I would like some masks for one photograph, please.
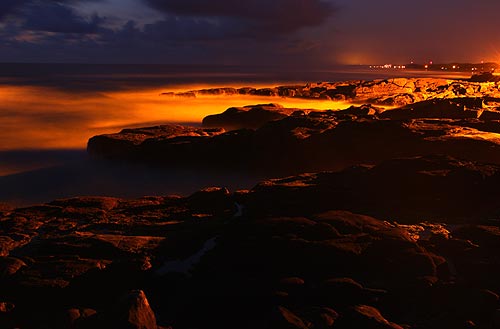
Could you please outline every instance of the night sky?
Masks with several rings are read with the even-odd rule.
[[[264,0],[239,1],[227,0],[0,0],[0,62],[161,63],[179,64],[284,65],[299,66],[304,68],[336,64],[361,64],[422,62],[431,60],[435,62],[463,61],[500,61],[500,0],[411,1],[389,0]]]

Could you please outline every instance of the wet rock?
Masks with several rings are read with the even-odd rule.
[[[224,188],[208,188],[187,197],[150,197],[131,200],[112,198],[86,197],[58,200],[49,204],[11,210],[3,216],[0,225],[10,255],[0,258],[0,281],[1,301],[15,303],[15,310],[0,314],[0,327],[59,328],[60,322],[80,328],[156,328],[157,324],[183,328],[207,327],[252,329],[268,326],[274,328],[397,328],[401,327],[436,328],[488,327],[497,319],[500,266],[498,261],[499,237],[499,166],[441,156],[419,156],[391,160],[369,165],[358,165],[341,171],[303,174],[263,181],[249,191],[233,193]],[[336,128],[313,121],[331,117],[332,113],[319,114],[306,125]],[[298,118],[289,117],[285,122],[274,122],[268,125],[286,126]],[[86,314],[84,308],[95,310],[97,314]],[[154,313],[149,305],[148,298],[154,306]]]
[[[358,305],[353,308],[348,312],[341,317],[338,321],[337,328],[355,328],[378,329],[404,329],[400,325],[393,323],[388,320],[381,314],[379,310],[371,306],[365,305]]]
[[[498,122],[500,119],[500,113],[498,110],[494,110],[492,109],[490,110],[483,110],[483,111],[479,113],[479,119],[486,121],[492,121],[498,123]]]
[[[1,258],[0,259],[0,278],[5,278],[15,274],[16,273],[22,268],[28,266],[25,262],[20,259],[11,257],[3,257]]]
[[[360,166],[336,173],[328,172],[316,174],[307,174],[281,179],[269,180],[258,184],[246,197],[250,206],[246,211],[277,216],[303,215],[315,211],[319,213],[333,209],[343,208],[358,213],[365,213],[380,218],[389,218],[401,222],[419,223],[421,218],[431,218],[437,221],[455,222],[470,221],[481,218],[495,218],[500,214],[500,210],[494,201],[498,194],[495,188],[499,178],[499,168],[495,165],[480,165],[474,162],[462,161],[440,156],[410,158],[387,161],[375,166]],[[336,220],[334,215],[330,220],[324,220],[342,233],[359,232],[365,220],[358,221],[357,216],[346,222],[347,215]]]
[[[7,236],[0,236],[0,257],[5,257],[9,255],[10,251],[16,247],[17,247],[17,243],[11,238]]]
[[[87,149],[90,155],[99,157],[104,155],[111,158],[120,157],[127,157],[132,159],[137,156],[140,150],[139,146],[152,138],[159,140],[167,144],[185,143],[193,140],[205,138],[218,135],[225,131],[221,129],[205,129],[193,127],[189,127],[174,125],[159,126],[135,129],[123,129],[119,134],[102,135],[91,138],[88,143]]]
[[[84,328],[89,322],[88,320],[96,316],[97,312],[93,309],[81,308],[73,308],[66,311],[65,318],[65,325],[70,328]]]
[[[358,303],[368,302],[375,299],[377,295],[382,295],[385,291],[380,291],[365,289],[361,284],[350,278],[335,278],[326,280],[322,283],[318,290],[318,294],[321,294],[327,303],[327,305],[350,305]]]
[[[500,78],[499,77],[494,75],[493,72],[481,72],[481,73],[473,75],[470,80],[472,82],[483,82],[481,83],[490,82],[499,82],[500,80]]]
[[[287,277],[289,278],[284,278],[280,280],[280,284],[284,286],[301,286],[305,284],[305,282],[302,278],[296,277]]]
[[[143,291],[139,290],[132,291],[121,300],[115,312],[109,320],[111,325],[118,328],[141,329],[156,329],[158,328],[155,315]]]
[[[214,88],[212,89],[204,89],[196,91],[196,94],[202,96],[212,96],[229,95],[233,95],[238,93],[238,89],[234,88]]]
[[[335,324],[338,318],[339,318],[339,314],[334,310],[328,307],[314,307],[309,309],[302,312],[307,319],[313,324],[313,328],[324,329],[335,328]]]
[[[262,126],[268,122],[285,118],[293,110],[285,109],[280,104],[264,104],[260,105],[249,106],[238,108],[231,108],[220,114],[212,115],[208,116],[203,119],[203,125],[207,127],[219,127],[227,130],[248,129],[256,129]]]
[[[89,140],[88,153],[99,157],[143,162],[168,168],[198,168],[229,169],[285,175],[294,173],[327,170],[338,170],[350,165],[362,163],[372,164],[393,158],[440,154],[483,162],[500,163],[500,126],[497,121],[497,111],[485,101],[488,97],[460,97],[462,98],[431,99],[395,109],[384,109],[368,105],[337,111],[302,111],[299,116],[294,109],[286,109],[274,104],[229,109],[226,113],[207,118],[204,123],[229,128],[251,128],[225,132],[221,128],[203,129],[194,127],[166,126],[136,129],[127,129],[117,134],[97,136]]]
[[[405,120],[425,118],[446,119],[477,119],[480,115],[478,110],[482,108],[482,99],[478,99],[472,98],[468,102],[464,99],[435,99],[414,104],[394,110],[389,110],[380,114],[380,117],[395,120]]]
[[[8,214],[13,208],[12,206],[5,203],[0,202],[0,216],[5,215],[3,214]]]
[[[15,309],[15,305],[11,303],[5,302],[0,302],[0,314],[3,313],[9,313],[13,311]]]
[[[220,210],[218,211],[223,212],[234,207],[234,203],[230,198],[229,191],[225,188],[211,187],[213,188],[207,188],[195,193],[188,198],[189,205],[195,209],[200,212],[209,212],[215,209]]]
[[[272,328],[289,329],[307,329],[311,327],[311,323],[305,321],[291,311],[284,307],[281,306],[277,309],[275,317],[271,325]]]
[[[237,89],[240,95],[276,96],[313,99],[330,99],[343,101],[348,100],[360,103],[365,101],[382,105],[401,106],[430,99],[462,97],[481,97],[485,95],[492,97],[499,96],[498,85],[499,81],[488,76],[487,78],[474,78],[469,81],[461,81],[431,78],[396,78],[384,80],[339,82],[329,82],[309,83],[304,85],[286,86],[259,89],[249,87]],[[194,97],[198,94],[231,94],[236,92],[229,88],[217,88],[209,90],[198,90],[176,94],[180,96],[188,95]]]
[[[372,117],[377,116],[383,113],[385,109],[373,106],[371,104],[367,104],[359,107],[357,106],[352,106],[349,108],[345,110],[336,111],[335,114],[336,117],[352,116],[353,117]]]

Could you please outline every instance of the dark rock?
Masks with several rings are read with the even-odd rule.
[[[15,309],[15,305],[11,303],[5,302],[0,302],[0,314],[3,313],[9,313],[13,311]]]
[[[391,322],[382,316],[379,310],[371,306],[363,305],[358,305],[353,308],[347,313],[342,315],[338,321],[335,327],[342,328],[354,328],[377,329],[404,329],[399,325]]]
[[[189,98],[196,98],[196,92],[192,91],[188,91],[190,92],[185,92],[177,93],[174,95],[178,97]]]
[[[20,259],[16,258],[8,257],[4,257],[0,258],[0,278],[4,278],[13,275],[17,272],[22,268],[27,266],[25,262]]]
[[[305,317],[313,324],[313,328],[324,329],[335,328],[335,321],[339,318],[339,314],[334,310],[330,308],[326,307],[314,307],[303,312]]]
[[[287,277],[289,278],[284,278],[280,280],[280,284],[284,286],[301,286],[305,284],[305,282],[302,278],[296,277]]]
[[[221,88],[205,89],[199,90],[195,92],[197,95],[208,96],[233,95],[239,93],[238,89],[234,88],[227,87],[225,88]]]
[[[179,144],[186,143],[192,140],[201,139],[218,135],[225,131],[221,129],[206,129],[191,127],[187,127],[175,125],[164,125],[152,127],[136,129],[123,129],[119,134],[102,135],[91,138],[88,143],[87,149],[90,155],[99,157],[102,156],[109,158],[119,158],[124,157],[133,159],[139,155],[140,147],[138,147],[152,138],[174,145]]]
[[[393,120],[405,120],[426,118],[445,119],[474,119],[480,117],[479,109],[482,109],[482,98],[459,99],[435,99],[414,104],[398,109],[385,111],[379,115],[381,118],[385,118]]]
[[[321,329],[334,328],[335,322],[339,316],[337,312],[327,307],[313,307],[301,311],[299,316],[283,306],[279,306],[274,319],[271,323],[270,328],[286,328],[290,329],[295,328],[316,328]]]
[[[476,161],[500,164],[500,140],[495,133],[500,133],[500,126],[497,121],[497,112],[483,102],[489,98],[464,97],[460,98],[431,99],[396,109],[386,110],[368,105],[354,107],[341,111],[304,111],[293,114],[297,109],[284,109],[273,104],[231,109],[222,114],[205,118],[206,125],[226,126],[230,129],[244,127],[253,129],[243,129],[226,132],[220,129],[203,129],[192,127],[168,126],[124,130],[120,133],[93,137],[88,143],[88,153],[101,158],[131,160],[169,168],[179,167],[197,169],[225,169],[269,173],[282,175],[323,170],[338,170],[350,165],[362,163],[374,164],[391,158],[441,154]]]
[[[252,95],[261,96],[270,96],[274,97],[275,96],[279,96],[279,90],[276,88],[263,88],[261,89],[257,89],[252,91]]]
[[[18,245],[15,240],[7,236],[0,236],[0,257],[5,257],[9,256],[10,251],[16,247],[18,246]]]
[[[345,110],[336,111],[335,114],[336,117],[350,116],[357,117],[364,117],[377,116],[384,112],[384,109],[377,107],[370,105],[372,104],[367,104],[359,107],[355,106],[351,106],[351,107]]]
[[[430,312],[436,311],[441,314],[441,318],[433,320],[443,326],[463,327],[461,325],[471,320],[476,324],[480,326],[489,325],[493,318],[498,306],[498,295],[490,291],[482,289],[477,289],[455,284],[444,284],[436,286],[432,291],[432,301],[428,305]]]
[[[68,310],[67,309],[65,322],[65,326],[69,328],[81,328],[85,326],[85,324],[89,323],[89,319],[96,316],[97,312],[95,310],[83,308],[84,309],[73,308]]]
[[[281,306],[277,309],[275,317],[270,327],[280,329],[307,329],[311,327],[311,325],[309,322],[305,321],[286,308]]]
[[[264,181],[250,190],[232,194],[226,188],[208,188],[187,197],[151,197],[132,200],[113,198],[87,197],[57,200],[49,204],[10,210],[2,214],[0,222],[2,252],[5,256],[0,259],[0,300],[12,302],[16,308],[0,315],[0,328],[59,328],[60,322],[80,328],[157,328],[157,322],[180,328],[216,327],[221,328],[402,328],[435,328],[490,327],[497,319],[500,266],[497,252],[500,247],[499,204],[500,166],[450,157],[450,153],[476,158],[497,159],[495,142],[462,136],[470,125],[480,123],[482,119],[428,119],[402,120],[380,119],[382,113],[367,107],[342,114],[331,111],[298,114],[268,123],[258,129],[190,136],[138,139],[136,154],[154,159],[182,159],[188,163],[201,156],[204,165],[215,157],[218,165],[238,154],[237,161],[267,168],[266,161],[292,162],[293,168],[332,168],[341,163],[358,163],[344,170],[303,174]],[[480,104],[469,98],[457,106],[467,110]],[[239,145],[251,145],[241,153],[227,151]],[[323,94],[325,86],[310,85],[310,91]],[[386,85],[382,88],[411,89],[418,87]],[[461,86],[443,86],[450,92],[460,92]],[[95,310],[96,314],[86,314],[83,307]],[[154,314],[143,291],[156,308]],[[170,152],[157,154],[157,147]],[[402,158],[391,158],[395,155],[408,155]]]
[[[351,305],[354,303],[368,302],[376,296],[374,292],[364,288],[362,285],[350,278],[332,278],[334,279],[329,279],[322,283],[318,290],[318,293],[324,296],[328,305]]]
[[[494,75],[493,72],[481,72],[478,74],[473,74],[471,78],[470,79],[471,82],[496,82],[500,81],[500,79],[499,77]]]
[[[236,91],[231,88],[216,88],[208,90],[197,90],[175,94],[182,97],[195,97],[199,94],[208,95],[233,94],[266,96],[273,97],[278,96],[300,98],[328,99],[344,101],[346,100],[358,103],[368,102],[381,105],[402,106],[430,99],[465,97],[482,97],[486,95],[492,97],[499,97],[498,85],[499,78],[490,74],[486,76],[477,76],[468,81],[461,81],[431,78],[397,78],[384,80],[339,82],[329,82],[309,83],[304,85],[286,86],[281,86],[273,88],[263,88],[259,89],[249,87],[241,88]],[[483,82],[495,82],[487,85]]]
[[[117,328],[144,329],[157,329],[156,318],[154,313],[143,291],[138,290],[136,291],[132,291],[125,297],[121,300],[115,312],[110,319],[110,325]]]
[[[495,218],[500,215],[500,208],[493,202],[498,196],[496,186],[500,177],[498,173],[500,168],[494,165],[482,165],[472,162],[456,160],[445,157],[420,157],[388,161],[373,167],[356,167],[337,173],[306,174],[283,179],[269,180],[257,185],[246,197],[250,206],[247,210],[275,216],[296,216],[335,209],[344,209],[367,214],[382,218],[390,218],[404,222],[418,222],[422,217],[451,222],[473,221],[480,218]],[[342,223],[334,218],[327,222],[341,233],[359,232],[361,224],[355,219],[345,223],[346,216],[341,215]]]
[[[214,187],[212,188],[207,188],[193,194],[187,200],[189,204],[195,212],[206,213],[214,213],[221,214],[225,212],[230,211],[234,208],[234,202],[231,200],[229,192],[226,188],[220,188]]]
[[[264,104],[260,105],[248,106],[240,108],[231,108],[220,114],[207,116],[203,120],[203,125],[207,127],[216,127],[223,128],[227,130],[248,129],[256,129],[271,121],[282,119],[288,116],[287,111],[281,105],[275,104]]]
[[[10,205],[0,202],[0,216],[8,214],[12,209],[13,211],[13,207]]]
[[[76,198],[56,201],[50,204],[13,210],[0,224],[8,236],[25,234],[33,237],[10,250],[11,256],[0,260],[10,275],[0,278],[3,300],[13,302],[17,308],[0,316],[0,324],[10,327],[59,327],[59,322],[78,328],[156,328],[156,314],[160,322],[179,327],[217,326],[221,328],[254,328],[268,324],[273,328],[399,328],[390,321],[428,328],[460,327],[471,321],[481,327],[493,321],[498,307],[498,277],[500,271],[494,250],[498,249],[498,229],[491,225],[475,225],[471,220],[488,222],[495,203],[477,203],[488,197],[496,201],[496,166],[460,161],[444,157],[425,157],[393,160],[379,165],[351,168],[339,173],[311,174],[264,182],[251,191],[234,195],[221,188],[206,189],[186,198],[155,197],[132,200],[109,198]],[[425,238],[424,233],[416,230],[423,213],[426,219],[439,218],[453,219],[456,225],[449,227],[441,223],[441,229],[449,229],[448,234],[432,234]],[[413,222],[418,224],[403,225],[345,211],[331,210],[341,208],[363,209],[364,214],[387,212],[383,219]],[[189,275],[171,272],[160,274],[173,261],[187,263]],[[147,291],[157,313],[153,314],[142,292],[126,293],[138,287]],[[245,210],[241,217],[234,219],[236,200]],[[75,305],[82,305],[97,312],[86,313],[83,307],[66,311]],[[435,209],[425,206],[435,199],[439,200]],[[456,200],[465,193],[459,203],[446,202],[447,197]],[[385,206],[388,199],[402,207]],[[130,297],[117,302],[117,297],[124,294]],[[208,215],[211,220],[200,220],[200,215]],[[213,248],[204,248],[211,240]]]
[[[500,119],[500,112],[497,110],[485,110],[479,113],[479,117],[481,120],[488,121],[497,121],[493,123],[496,123],[498,126],[498,122]]]

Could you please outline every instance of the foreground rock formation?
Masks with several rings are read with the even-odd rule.
[[[204,120],[205,128],[166,126],[125,130],[117,134],[97,136],[90,140],[88,146],[89,153],[99,158],[134,160],[163,166],[202,167],[249,170],[286,174],[323,170],[336,170],[360,163],[374,163],[398,157],[440,154],[482,162],[500,163],[500,99],[492,98],[462,98],[428,100],[394,109],[387,109],[366,105],[339,111],[321,111],[286,109],[275,104],[260,105],[237,109],[231,109],[221,114],[208,117]]]
[[[500,167],[442,157],[425,157],[387,161],[375,167],[358,166],[336,173],[326,172],[265,181],[251,190],[231,194],[223,188],[211,188],[186,197],[151,197],[134,200],[110,198],[77,198],[21,209],[1,209],[0,308],[0,328],[9,328],[375,328],[498,328],[500,263],[497,256],[500,246],[498,190]]]

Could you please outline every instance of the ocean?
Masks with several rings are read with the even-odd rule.
[[[295,108],[344,109],[351,104],[326,101],[241,96],[178,98],[162,96],[164,92],[216,87],[257,87],[298,84],[309,82],[380,79],[393,77],[422,75],[439,76],[436,72],[415,72],[400,70],[373,70],[363,66],[344,66],[321,70],[302,70],[274,67],[263,67],[155,65],[95,65],[73,64],[0,64],[0,202],[22,205],[81,195],[111,195],[123,197],[136,197],[155,194],[188,194],[206,186],[225,185],[232,189],[249,188],[263,177],[251,177],[244,173],[208,173],[184,171],[168,172],[159,168],[149,168],[122,163],[98,163],[87,158],[85,150],[87,140],[94,135],[117,132],[124,128],[173,123],[199,125],[205,115],[222,112],[230,107],[272,102]]]

